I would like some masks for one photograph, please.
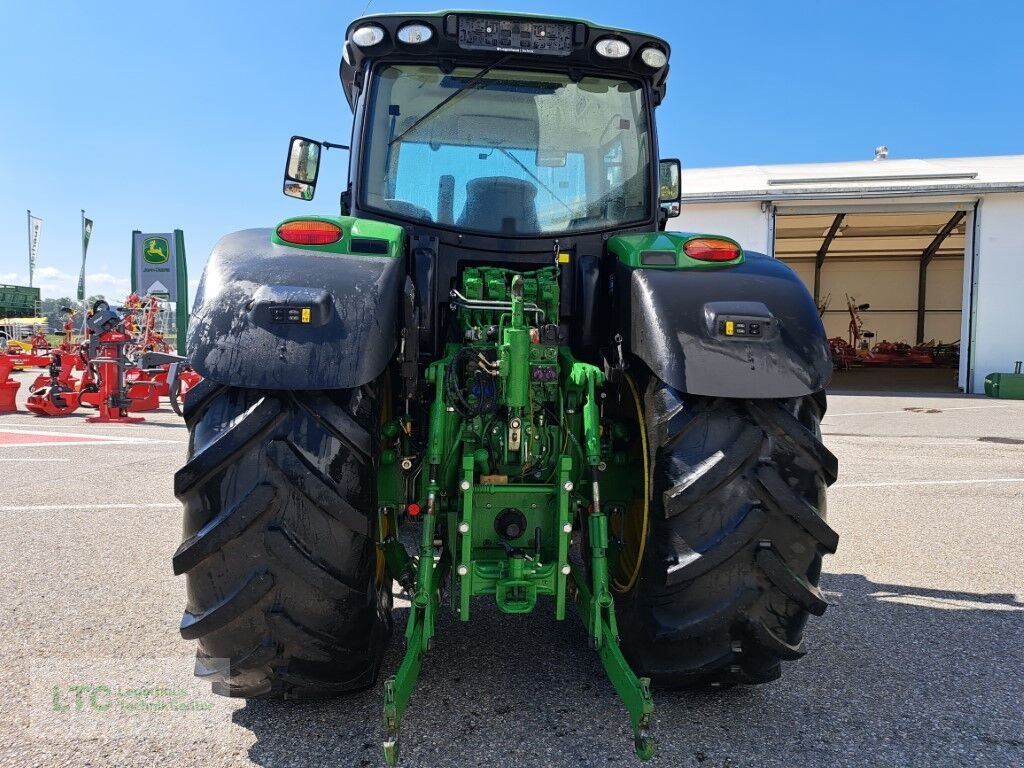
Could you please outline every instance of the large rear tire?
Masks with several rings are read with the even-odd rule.
[[[180,627],[183,638],[198,640],[196,675],[210,678],[214,692],[235,697],[335,695],[368,688],[375,682],[392,627],[390,586],[378,561],[376,546],[375,436],[379,418],[378,393],[371,387],[319,392],[277,392],[230,388],[205,380],[187,394],[184,413],[190,436],[188,463],[175,475],[175,493],[184,505],[184,540],[173,557],[174,573],[187,576],[187,604]]]
[[[653,378],[645,396],[645,417],[652,454],[652,493],[648,538],[639,578],[631,590],[618,598],[619,623],[624,650],[634,669],[663,689],[765,683],[780,676],[780,661],[803,656],[802,633],[809,614],[822,615],[827,604],[818,587],[823,554],[835,552],[839,537],[825,521],[825,489],[836,479],[837,461],[821,442],[819,424],[825,410],[825,393],[787,400],[735,400],[688,396]]]

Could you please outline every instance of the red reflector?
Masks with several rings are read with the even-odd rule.
[[[340,226],[331,222],[315,220],[297,220],[284,223],[278,227],[277,232],[280,239],[286,242],[307,245],[322,245],[334,243],[342,238],[343,232]]]
[[[699,260],[715,262],[722,262],[734,260],[740,255],[740,249],[738,245],[730,241],[712,238],[696,238],[686,242],[683,249],[687,256]]]
[[[407,512],[410,517],[416,517],[420,515],[421,509],[418,503],[412,502],[407,507]]]

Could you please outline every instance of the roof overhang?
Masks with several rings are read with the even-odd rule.
[[[1024,155],[1006,155],[952,158],[908,159],[799,164],[753,165],[683,169],[682,203],[731,202],[757,201],[762,202],[802,201],[840,199],[901,198],[933,196],[970,196],[976,199],[985,193],[1024,192]]]
[[[837,212],[831,209],[795,213],[788,210],[777,218],[775,234],[775,256],[784,260],[815,262],[819,268],[827,258],[829,262],[859,260],[896,259],[925,259],[954,257],[963,258],[967,226],[967,211],[961,208],[956,210],[910,211],[895,212],[866,210]]]
[[[683,193],[681,198],[682,204],[692,203],[761,201],[774,202],[801,200],[875,198],[953,195],[977,195],[998,192],[1024,192],[1024,182],[998,182],[994,183],[966,183],[860,186],[846,186],[779,188],[699,193]]]

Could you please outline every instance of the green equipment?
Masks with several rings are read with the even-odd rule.
[[[14,322],[13,318],[32,316],[33,317],[39,314],[40,302],[40,288],[5,284],[0,284],[0,319],[6,324]]]
[[[1024,373],[1022,373],[1022,361],[1016,361],[1013,373],[991,373],[986,376],[984,386],[986,395],[990,397],[1009,399],[1024,399]]]
[[[348,27],[340,75],[354,118],[351,147],[295,136],[290,141],[283,192],[301,202],[313,199],[323,152],[348,149],[349,179],[338,215],[308,215],[229,235],[217,243],[204,272],[188,332],[188,362],[204,377],[184,401],[190,456],[174,481],[185,510],[184,540],[172,559],[175,572],[188,575],[188,599],[180,634],[199,643],[195,672],[230,697],[336,695],[375,685],[392,632],[392,585],[410,600],[403,660],[384,682],[384,758],[397,763],[401,725],[445,609],[469,623],[487,602],[509,616],[549,610],[558,621],[576,614],[626,710],[639,759],[652,757],[652,688],[718,687],[777,679],[781,662],[802,656],[805,621],[827,607],[818,585],[823,556],[836,551],[838,537],[825,520],[825,490],[836,479],[837,459],[822,445],[819,426],[832,367],[825,333],[811,297],[791,269],[724,236],[665,231],[680,202],[679,162],[658,159],[654,114],[665,95],[670,46],[657,37],[569,19],[477,12],[364,16]]]

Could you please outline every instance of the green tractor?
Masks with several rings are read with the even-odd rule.
[[[392,633],[393,584],[410,600],[403,661],[384,684],[385,758],[397,762],[399,728],[444,607],[468,622],[486,601],[509,615],[550,610],[559,621],[574,611],[630,716],[638,756],[651,757],[652,690],[763,683],[779,677],[781,661],[801,657],[804,622],[827,607],[818,585],[823,555],[836,551],[837,535],[825,520],[825,489],[836,479],[837,460],[822,444],[819,428],[831,366],[828,344],[813,300],[790,268],[722,236],[664,231],[680,200],[679,161],[658,159],[654,112],[665,96],[670,46],[656,37],[568,19],[472,12],[361,17],[348,28],[339,75],[354,116],[351,148],[293,136],[285,169],[284,194],[312,200],[323,151],[349,148],[349,177],[338,215],[299,217],[222,238],[206,265],[189,331],[189,359],[204,379],[185,399],[190,456],[174,482],[184,508],[184,541],[173,557],[174,571],[188,577],[181,635],[198,641],[196,674],[210,679],[215,692],[238,697],[338,695],[374,686]]]

